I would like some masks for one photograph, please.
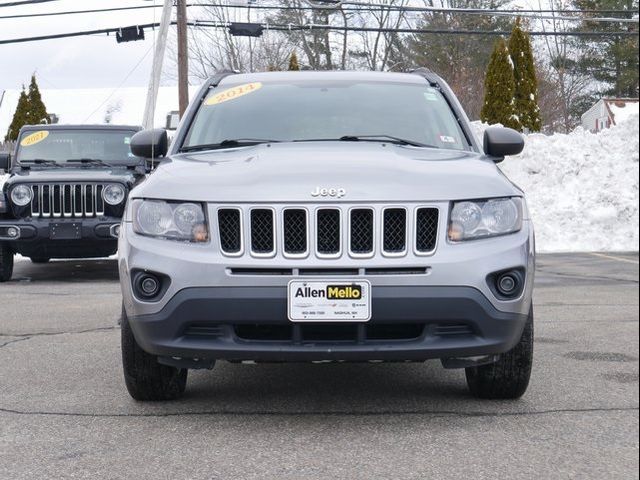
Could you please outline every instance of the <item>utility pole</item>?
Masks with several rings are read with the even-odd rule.
[[[187,27],[187,15],[186,0],[177,0],[177,31],[178,53],[178,80],[179,102],[179,116],[182,117],[189,103],[188,82],[188,50]]]
[[[150,130],[154,125],[154,117],[158,91],[159,87],[165,50],[169,27],[171,22],[171,16],[173,3],[172,0],[164,0],[164,3],[160,25],[156,37],[152,71],[149,83],[143,121],[143,127]]]

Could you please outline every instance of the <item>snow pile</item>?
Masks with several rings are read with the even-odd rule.
[[[638,101],[633,102],[629,101],[618,105],[614,102],[610,103],[609,106],[614,117],[614,120],[617,126],[618,125],[627,121],[627,120],[635,115],[637,117],[639,113],[639,105]]]
[[[637,251],[639,239],[639,153],[638,111],[636,106],[635,111],[618,121],[615,127],[593,134],[579,127],[570,134],[557,134],[550,136],[539,134],[527,135],[525,151],[519,156],[509,158],[500,165],[505,174],[526,193],[529,207],[535,225],[538,251],[545,252],[590,251]],[[475,128],[480,139],[486,125],[475,123]]]

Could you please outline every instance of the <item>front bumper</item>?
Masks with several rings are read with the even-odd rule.
[[[109,217],[83,218],[12,219],[0,220],[0,241],[8,243],[14,252],[29,257],[60,258],[83,258],[108,256],[114,254],[117,250],[117,240],[121,219]],[[54,224],[59,227],[60,225],[69,226],[74,225],[74,230],[77,229],[77,238],[62,237],[57,239],[54,230]],[[8,236],[8,231],[13,228],[18,230],[18,236]]]
[[[524,314],[498,311],[479,290],[469,287],[374,287],[372,293],[372,319],[366,324],[341,323],[313,324],[292,323],[287,318],[287,287],[216,287],[188,288],[180,291],[168,301],[162,310],[154,314],[132,316],[128,319],[137,342],[148,353],[171,359],[196,359],[205,363],[213,359],[267,361],[372,361],[418,361],[436,358],[453,358],[501,354],[513,348],[520,338],[528,316]]]

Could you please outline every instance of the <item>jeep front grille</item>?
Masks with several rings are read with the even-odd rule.
[[[298,256],[305,255],[308,251],[308,224],[307,211],[303,209],[288,208],[283,210],[283,249],[286,256]]]
[[[79,217],[94,217],[104,215],[105,205],[102,195],[103,184],[81,183],[83,184],[39,184],[31,186],[32,195],[31,208],[31,216],[44,218],[53,217],[64,217],[68,218]]]
[[[363,209],[353,209],[350,213],[349,240],[351,253],[358,256],[368,256],[373,254],[374,250],[374,214],[373,210],[369,208]]]
[[[406,251],[407,237],[407,211],[403,208],[388,208],[383,211],[383,251],[391,255],[402,255]]]
[[[214,225],[222,254],[229,256],[241,256],[246,254],[258,258],[269,258],[280,254],[286,258],[304,258],[310,255],[325,259],[338,258],[345,254],[355,258],[371,258],[378,254],[387,257],[400,257],[412,252],[418,255],[429,255],[434,253],[437,244],[439,213],[438,207],[413,207],[397,206],[381,207],[334,205],[304,207],[300,206],[280,206],[268,207],[244,206],[220,206],[216,208],[214,217],[217,221]]]
[[[316,211],[316,246],[318,256],[338,256],[341,251],[341,245],[342,241],[341,234],[341,213],[339,209],[331,208],[323,208]]]

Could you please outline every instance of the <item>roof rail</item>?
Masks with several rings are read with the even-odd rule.
[[[219,71],[217,71],[213,76],[209,77],[206,83],[208,87],[217,86],[225,77],[241,73],[237,70],[225,69]]]
[[[432,86],[440,86],[440,77],[436,73],[429,69],[425,67],[419,67],[414,69],[409,70],[409,73],[417,74],[421,76],[427,80]]]

